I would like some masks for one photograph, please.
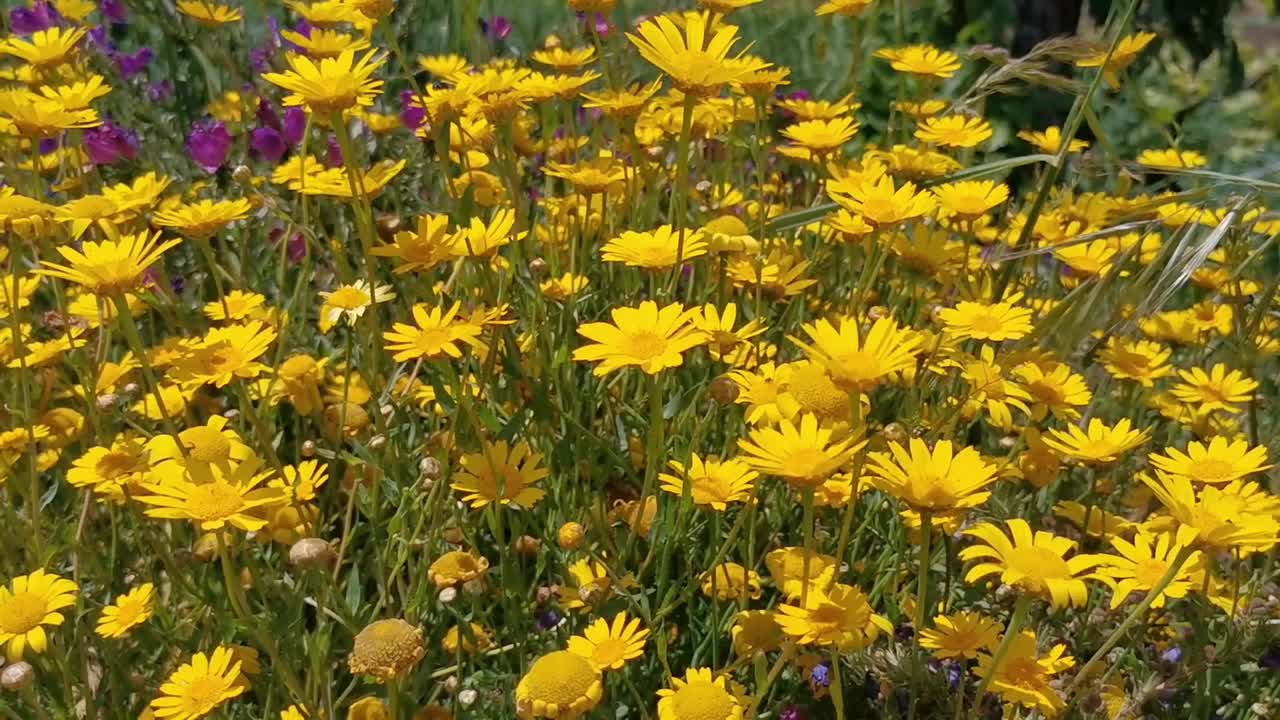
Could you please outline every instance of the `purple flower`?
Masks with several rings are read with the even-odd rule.
[[[1280,670],[1280,643],[1271,647],[1261,658],[1259,663],[1261,667],[1273,670]]]
[[[778,716],[779,720],[805,720],[806,716],[803,710],[800,706],[792,704],[785,707],[781,710]]]
[[[57,25],[61,20],[59,13],[47,0],[37,0],[30,8],[22,7],[13,8],[10,13],[10,27],[13,33],[21,35],[26,35],[45,30]]]
[[[554,610],[549,609],[541,614],[537,617],[536,624],[539,630],[547,631],[552,629],[559,625],[561,618],[559,614]]]
[[[251,50],[249,56],[251,64],[255,72],[262,73],[268,69],[272,58],[281,45],[278,22],[274,17],[269,17],[268,22],[270,30],[266,39],[262,45]]]
[[[597,13],[588,14],[583,12],[577,12],[575,16],[582,27],[584,32],[594,30],[595,34],[601,37],[608,36],[612,29],[607,19],[603,14]]]
[[[58,138],[46,138],[39,141],[38,148],[41,155],[52,153],[58,148],[60,141]]]
[[[288,239],[286,250],[287,256],[290,261],[296,263],[301,262],[307,256],[307,245],[305,236],[299,232],[294,234]]]
[[[124,79],[128,80],[141,73],[146,71],[153,54],[150,48],[143,47],[131,55],[127,53],[114,53],[114,59],[120,73]]]
[[[296,145],[302,141],[305,133],[307,121],[305,111],[299,107],[290,107],[285,112],[282,129],[282,137],[285,142],[290,145]]]
[[[224,163],[231,144],[231,137],[224,124],[210,119],[206,119],[193,124],[187,140],[186,148],[190,158],[210,174],[216,172]]]
[[[185,288],[185,278],[181,275],[174,275],[170,281],[171,288],[174,294],[178,295],[182,294]]]
[[[102,0],[99,4],[99,9],[104,20],[114,23],[126,23],[127,8],[122,0]]]
[[[815,688],[824,688],[829,687],[831,681],[830,672],[831,671],[829,662],[823,661],[814,666],[810,674],[810,685]]]
[[[101,126],[84,131],[84,144],[90,159],[96,166],[112,165],[124,159],[132,160],[137,156],[138,140],[135,132],[119,126],[108,119]]]
[[[155,103],[160,103],[171,99],[174,93],[174,88],[171,81],[167,80],[164,80],[148,85],[146,91],[148,99]]]
[[[1172,647],[1161,654],[1160,659],[1164,662],[1170,664],[1177,664],[1181,661],[1183,654],[1182,650],[1178,647]]]
[[[260,127],[252,131],[250,145],[254,152],[274,163],[278,163],[288,150],[288,146],[284,141],[279,131],[271,127]]]
[[[401,105],[400,119],[403,125],[407,128],[415,130],[421,127],[425,122],[425,111],[420,107],[413,103],[414,93],[410,90],[403,90],[400,97]]]
[[[328,138],[326,164],[332,168],[343,166],[344,162],[341,147],[335,135]]]
[[[503,16],[494,16],[487,20],[482,18],[479,22],[481,30],[491,42],[499,42],[507,39],[511,33],[513,27],[511,22]]]
[[[256,110],[256,116],[259,124],[273,129],[277,131],[281,130],[281,124],[279,116],[274,107],[269,101],[264,98],[260,98]]]

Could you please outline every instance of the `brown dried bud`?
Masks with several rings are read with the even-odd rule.
[[[246,185],[252,182],[253,176],[252,170],[247,165],[238,165],[233,170],[231,175],[233,180],[239,184]]]
[[[435,480],[440,478],[443,472],[443,469],[439,461],[433,457],[424,457],[419,464],[419,470],[422,477],[428,480]]]
[[[536,555],[539,551],[542,543],[539,539],[528,535],[522,535],[513,542],[513,550],[520,555],[531,557]]]
[[[313,458],[317,453],[317,444],[312,440],[305,440],[301,447],[301,455],[305,458]]]
[[[548,263],[542,258],[535,258],[529,262],[529,270],[531,275],[536,278],[541,278],[546,276],[548,269]]]
[[[291,547],[289,553],[289,560],[291,564],[302,569],[321,569],[331,566],[336,556],[330,544],[325,540],[318,538],[303,538],[294,543]]]
[[[721,405],[726,406],[733,404],[738,398],[740,390],[737,384],[732,380],[724,375],[716,378],[711,382],[710,391],[712,398]]]
[[[35,679],[35,670],[28,662],[20,661],[6,666],[0,672],[0,687],[10,692],[21,692],[31,687]]]
[[[907,443],[909,437],[906,429],[903,424],[896,422],[891,422],[882,429],[882,434],[886,442],[903,444]]]
[[[368,447],[373,450],[378,450],[382,448],[386,445],[386,436],[379,434],[372,437],[368,443]]]
[[[98,409],[103,410],[107,410],[113,407],[116,403],[118,399],[117,395],[110,393],[106,393],[97,397],[95,402]]]
[[[438,595],[438,600],[443,604],[449,604],[455,601],[458,595],[457,589],[451,586],[441,589]]]
[[[461,546],[465,541],[465,536],[459,527],[455,526],[451,526],[445,528],[442,532],[442,537],[448,544]]]
[[[377,230],[381,239],[386,242],[391,242],[398,231],[401,230],[403,225],[401,220],[398,216],[390,214],[380,214],[376,220]]]

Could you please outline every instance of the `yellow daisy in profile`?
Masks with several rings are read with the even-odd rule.
[[[80,488],[92,488],[93,492],[100,497],[119,502],[125,501],[125,488],[135,495],[151,468],[146,447],[146,442],[139,438],[119,436],[108,446],[94,446],[85,451],[67,471],[66,478],[69,485]]]
[[[931,191],[937,202],[939,217],[962,222],[971,222],[980,218],[1006,202],[1009,197],[1009,191],[1006,185],[987,180],[974,180],[947,183],[933,187]]]
[[[688,668],[684,678],[671,678],[672,688],[658,690],[659,701],[657,708],[658,720],[743,720],[746,708],[740,699],[730,691],[726,675],[716,676],[710,668]]]
[[[1174,532],[1153,533],[1139,529],[1132,542],[1113,535],[1109,541],[1117,554],[1103,554],[1101,563],[1092,576],[1112,588],[1111,609],[1119,608],[1134,592],[1144,595],[1161,582],[1179,555],[1194,539],[1197,533],[1184,527]],[[1188,556],[1170,582],[1152,602],[1151,607],[1164,608],[1167,599],[1177,599],[1185,596],[1200,585],[1204,570],[1201,566],[1201,552],[1195,551]]]
[[[261,321],[251,321],[246,323],[217,327],[211,330],[174,363],[171,374],[173,380],[192,388],[210,384],[220,388],[237,379],[252,379],[268,369],[259,359],[276,339],[276,331]]]
[[[443,554],[434,560],[427,571],[428,578],[439,588],[449,587],[484,578],[489,567],[489,562],[486,558],[472,553],[458,550],[452,550]]]
[[[288,30],[280,31],[280,38],[298,47],[310,57],[318,59],[339,57],[345,51],[355,52],[368,49],[371,45],[367,38],[333,30],[315,28],[307,35]]]
[[[1150,430],[1135,430],[1129,418],[1122,419],[1113,426],[1109,426],[1100,418],[1092,418],[1084,431],[1076,425],[1069,425],[1065,430],[1052,429],[1044,439],[1046,445],[1067,459],[1084,464],[1104,465],[1117,461],[1120,456],[1146,442],[1150,436]]]
[[[0,55],[7,55],[17,58],[38,70],[44,70],[61,65],[69,61],[77,51],[78,45],[88,32],[85,28],[71,28],[54,27],[38,31],[25,38],[17,35],[11,36],[0,42]]]
[[[810,587],[803,606],[785,604],[779,605],[776,620],[783,631],[801,645],[831,646],[843,652],[860,650],[874,642],[882,633],[891,634],[894,628],[888,619],[873,612],[866,595],[860,588],[838,583],[824,590],[821,582]]]
[[[267,298],[260,293],[248,292],[238,289],[233,289],[221,298],[207,303],[203,308],[204,315],[215,322],[240,321],[260,317],[267,304]]]
[[[319,328],[325,334],[339,323],[345,320],[346,324],[354,325],[372,305],[388,301],[396,298],[389,285],[376,285],[370,293],[368,281],[361,279],[353,283],[340,286],[334,290],[320,293],[323,303],[320,309]]]
[[[253,209],[252,203],[246,198],[221,201],[205,200],[157,211],[152,218],[152,224],[156,226],[174,228],[190,237],[205,238],[210,236],[234,222],[244,219]]]
[[[109,94],[112,90],[111,86],[107,85],[103,76],[95,74],[85,79],[65,85],[40,87],[39,91],[45,98],[60,103],[66,110],[79,110],[88,109],[93,101]]]
[[[124,235],[115,240],[105,240],[101,242],[86,241],[78,251],[65,245],[56,248],[68,265],[42,261],[43,268],[35,273],[70,281],[99,296],[117,296],[140,287],[145,271],[158,260],[165,251],[179,244],[180,240],[174,239],[161,242],[159,233],[151,234],[144,232],[134,235]]]
[[[549,67],[561,72],[571,72],[595,61],[597,53],[595,47],[587,47],[571,49],[559,47],[536,50],[530,54],[530,60],[535,63]]]
[[[917,512],[945,512],[974,507],[986,501],[991,493],[985,489],[997,479],[995,467],[984,461],[980,453],[972,447],[965,447],[954,453],[951,441],[940,440],[930,449],[922,439],[912,438],[907,446],[894,442],[889,445],[889,452],[872,452],[868,454],[868,472],[871,485],[897,498]]]
[[[1046,718],[1056,717],[1065,708],[1065,702],[1053,684],[1053,677],[1075,665],[1074,658],[1065,654],[1067,648],[1061,644],[1055,645],[1044,658],[1038,655],[1036,634],[1030,630],[1024,630],[1011,641],[1003,658],[996,665],[994,648],[980,654],[975,672],[980,679],[989,677],[987,689],[1008,703],[1038,710]]]
[[[1138,164],[1149,168],[1174,170],[1179,169],[1192,169],[1205,166],[1208,161],[1204,155],[1196,151],[1190,150],[1166,149],[1149,149],[1141,152],[1137,159]]]
[[[927,78],[942,79],[952,78],[961,65],[959,56],[952,52],[939,49],[931,45],[912,45],[899,48],[883,48],[875,52],[874,56],[889,61],[892,68],[896,71]]]
[[[572,164],[556,162],[548,162],[543,169],[546,176],[562,178],[578,192],[584,195],[607,193],[617,194],[625,191],[628,170],[625,164],[608,154],[602,153],[599,157],[581,160]]]
[[[601,111],[605,116],[616,120],[634,118],[641,113],[661,88],[661,80],[656,80],[647,84],[634,84],[618,89],[612,89],[590,93],[582,92],[583,107]]]
[[[512,242],[518,242],[527,235],[527,231],[513,232],[516,217],[514,211],[508,208],[497,210],[488,223],[476,217],[471,218],[468,227],[462,229],[453,236],[452,252],[455,257],[487,258],[492,257],[498,249]]]
[[[191,521],[204,531],[214,531],[229,526],[246,531],[256,531],[266,525],[266,521],[256,516],[255,509],[283,502],[284,496],[279,489],[258,487],[270,474],[258,472],[261,466],[257,458],[250,458],[237,464],[232,472],[228,473],[216,466],[210,466],[211,481],[196,484],[190,481],[181,469],[156,473],[157,481],[145,483],[144,487],[149,493],[137,499],[150,507],[145,512],[150,517]]]
[[[180,0],[176,4],[177,9],[183,14],[191,18],[207,29],[211,29],[242,20],[243,16],[241,10],[207,0]]]
[[[1164,455],[1152,453],[1148,457],[1149,462],[1157,468],[1169,474],[1185,476],[1196,482],[1208,484],[1225,484],[1271,468],[1266,446],[1251,447],[1246,439],[1231,440],[1221,436],[1211,438],[1207,445],[1198,441],[1191,441],[1185,452],[1172,448],[1166,449]]]
[[[570,637],[568,643],[568,651],[589,659],[598,668],[602,671],[622,669],[628,662],[640,657],[643,653],[649,630],[641,627],[639,618],[629,619],[625,611],[614,616],[612,623],[603,619],[598,619],[584,629],[583,634]]]
[[[515,690],[515,702],[518,714],[523,718],[575,718],[583,716],[596,706],[603,697],[603,688],[600,671],[591,659],[570,651],[553,651],[536,659],[518,683]]]
[[[136,627],[151,617],[154,611],[153,602],[155,586],[151,583],[144,583],[125,594],[117,597],[113,603],[104,607],[95,631],[100,636],[106,638],[120,638],[128,634]]]
[[[857,320],[848,316],[838,319],[838,326],[825,319],[802,326],[811,343],[804,343],[791,336],[791,341],[801,347],[811,359],[825,366],[836,384],[848,392],[866,392],[880,384],[889,381],[897,374],[915,366],[915,355],[921,351],[919,338],[912,330],[900,328],[895,319],[883,317],[876,320],[864,334]]]
[[[682,497],[687,485],[693,504],[723,512],[732,503],[753,501],[754,480],[759,476],[747,463],[737,459],[720,460],[714,457],[704,459],[695,453],[687,464],[672,460],[669,464],[676,474],[663,473],[659,475],[661,489],[678,497]]]
[[[586,275],[576,275],[567,272],[559,277],[546,279],[539,284],[539,291],[546,297],[559,302],[563,302],[582,293],[591,282]]]
[[[861,108],[861,103],[855,102],[853,95],[849,94],[833,101],[820,100],[804,97],[786,97],[777,99],[775,103],[778,108],[793,115],[801,121],[816,120],[832,120],[852,113]]]
[[[1017,136],[1032,145],[1042,153],[1055,155],[1061,151],[1063,139],[1061,128],[1057,126],[1050,126],[1041,131],[1018,131]],[[1088,148],[1089,144],[1086,140],[1072,139],[1069,145],[1068,152],[1073,153],[1082,151]]]
[[[832,200],[877,229],[891,228],[911,220],[922,218],[936,210],[936,201],[934,196],[924,191],[918,191],[915,184],[908,181],[897,187],[892,177],[885,175],[872,182],[828,183],[828,193]]]
[[[753,428],[749,433],[749,439],[738,439],[738,445],[746,454],[743,461],[757,471],[782,478],[797,489],[811,490],[826,481],[865,445],[865,441],[857,441],[852,436],[834,440],[832,429],[820,427],[816,415],[806,414],[801,417],[798,425],[789,420],[784,420],[776,427]]]
[[[397,265],[392,271],[396,274],[428,271],[452,258],[453,238],[450,229],[450,220],[447,215],[427,213],[417,218],[415,229],[396,232],[393,237],[393,244],[374,247],[372,253],[377,256],[397,259]]]
[[[1157,34],[1143,31],[1122,37],[1108,60],[1107,54],[1108,48],[1100,47],[1096,50],[1075,61],[1075,66],[1083,68],[1102,68],[1104,78],[1113,89],[1119,86],[1119,73],[1131,65],[1148,45],[1157,38]]]
[[[244,693],[248,688],[247,683],[241,682],[242,676],[241,662],[235,659],[232,649],[220,645],[211,654],[197,653],[187,662],[174,671],[160,688],[160,695],[150,703],[150,709],[158,720],[197,720],[207,715],[226,702]]]
[[[1117,379],[1134,381],[1147,388],[1154,387],[1154,381],[1173,373],[1173,368],[1168,364],[1172,353],[1169,348],[1155,341],[1143,340],[1131,340],[1123,338],[1110,337],[1098,357],[1106,371]]]
[[[869,7],[875,0],[827,0],[816,8],[815,13],[818,16],[829,15],[834,14],[849,17],[855,17],[859,15]]]
[[[937,313],[948,335],[960,339],[973,339],[998,342],[1023,338],[1032,331],[1032,311],[1013,302],[986,303],[971,301],[961,301],[953,308],[943,308]]]
[[[8,662],[21,661],[28,649],[37,654],[44,653],[48,646],[48,638],[45,628],[61,626],[66,619],[60,610],[75,604],[76,584],[70,580],[37,569],[31,574],[14,577],[7,587],[0,587],[0,646],[4,646]]]
[[[1249,403],[1259,383],[1238,370],[1228,370],[1224,364],[1218,362],[1207,373],[1200,368],[1178,371],[1178,376],[1181,382],[1171,388],[1171,393],[1177,400],[1194,406],[1198,412],[1205,413],[1220,410],[1230,413],[1240,412],[1240,405]]]
[[[635,33],[627,33],[627,37],[638,50],[642,57],[667,75],[682,92],[699,97],[707,97],[715,94],[726,85],[769,65],[761,61],[746,58],[744,52],[730,56],[738,38],[736,26],[724,24],[712,26],[708,14],[692,14],[685,18],[683,33],[670,16],[662,15],[647,20],[638,26]]]
[[[531,508],[544,497],[546,491],[533,486],[548,476],[549,470],[542,465],[542,455],[533,451],[527,442],[521,441],[510,447],[505,440],[494,443],[486,443],[482,453],[464,454],[459,461],[460,468],[455,473],[451,488],[463,494],[462,500],[476,510],[493,503],[503,506],[513,505],[526,509]]]
[[[1076,548],[1075,541],[1044,531],[1032,532],[1028,523],[1019,517],[1006,521],[1007,531],[998,524],[984,523],[964,531],[964,534],[977,538],[981,543],[962,549],[959,554],[961,560],[982,560],[965,575],[965,582],[972,583],[992,575],[998,576],[1001,582],[1046,600],[1056,607],[1084,606],[1088,594],[1084,580],[1087,572],[1103,561],[1098,555],[1078,554],[1068,557]]]
[[[354,50],[346,50],[334,58],[323,58],[315,61],[303,55],[287,54],[286,59],[291,69],[283,73],[263,73],[262,78],[289,91],[284,100],[285,106],[306,106],[311,112],[328,115],[357,107],[370,107],[383,86],[383,81],[373,79],[373,75],[386,60],[377,51],[371,50],[357,59]]]
[[[737,563],[725,562],[712,568],[701,576],[700,587],[703,594],[709,598],[724,601],[744,599],[759,599],[762,595],[761,579],[756,571],[748,569]]]
[[[667,368],[678,367],[683,364],[683,353],[706,342],[706,335],[697,329],[691,322],[698,308],[686,309],[678,302],[660,308],[653,301],[644,301],[637,307],[622,307],[611,310],[613,323],[595,322],[579,326],[578,333],[594,343],[577,348],[572,355],[574,360],[588,362],[600,361],[592,373],[600,377],[625,367],[638,367],[647,374],[654,375]]]
[[[1158,471],[1154,478],[1144,473],[1138,475],[1178,524],[1195,531],[1194,542],[1196,546],[1215,551],[1235,550],[1245,555],[1270,549],[1276,545],[1280,531],[1275,508],[1268,504],[1269,497],[1254,484],[1236,481],[1223,488],[1209,485],[1196,490],[1190,478]],[[1244,500],[1246,492],[1250,499]]]
[[[393,358],[396,362],[421,359],[434,359],[442,357],[461,358],[463,346],[479,347],[481,327],[457,318],[461,305],[456,303],[447,309],[419,304],[414,306],[412,313],[415,325],[396,322],[391,330],[383,333],[386,351],[394,353]]]
[[[1046,369],[1034,363],[1029,363],[1015,368],[1013,374],[1031,398],[1031,417],[1038,422],[1044,420],[1049,414],[1073,422],[1082,417],[1078,408],[1088,405],[1093,398],[1084,377],[1072,371],[1071,367],[1064,363],[1055,363]]]
[[[990,125],[984,118],[956,115],[932,117],[925,120],[915,132],[915,137],[924,142],[944,147],[959,148],[972,148],[989,139],[994,133]]]
[[[838,150],[850,141],[859,130],[858,122],[848,117],[839,117],[826,120],[809,120],[796,123],[782,130],[781,134],[797,146],[806,150],[819,158],[824,157]]]
[[[602,259],[607,262],[621,262],[628,266],[654,270],[665,270],[685,261],[705,255],[709,247],[702,233],[688,230],[684,231],[683,236],[670,225],[663,225],[650,232],[625,231],[620,235],[609,240],[601,249]]]
[[[1001,628],[1000,623],[980,613],[964,611],[946,615],[940,615],[934,618],[932,626],[921,630],[920,637],[920,646],[933,651],[932,655],[940,660],[951,659],[960,661],[974,659],[983,651],[992,652],[999,643]]]

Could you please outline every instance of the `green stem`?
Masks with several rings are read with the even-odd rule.
[[[810,569],[814,548],[814,520],[815,490],[811,488],[803,491],[803,515],[802,524],[804,553],[803,564],[803,574],[800,603],[800,607],[806,607],[811,575]]]
[[[920,513],[921,525],[921,536],[918,567],[918,581],[915,612],[913,617],[914,639],[916,650],[912,663],[912,696],[908,713],[910,718],[915,718],[917,709],[919,692],[919,673],[921,661],[919,654],[921,650],[920,639],[928,616],[926,612],[929,584],[929,572],[931,557],[932,513],[923,509]]]
[[[676,260],[667,290],[669,295],[673,293],[681,273],[686,234],[689,169],[689,149],[691,138],[692,122],[695,98],[687,93],[684,98],[681,131],[677,145],[677,157],[676,178],[673,190],[672,206],[674,215],[673,221],[678,234]]]
[[[1173,581],[1183,566],[1195,551],[1189,546],[1183,548],[1175,558],[1164,575],[1113,632],[1077,674],[1074,680],[1065,693],[1069,708],[1072,697],[1085,683],[1104,661],[1106,656],[1120,641],[1129,630],[1142,619],[1156,598],[1160,596]]]

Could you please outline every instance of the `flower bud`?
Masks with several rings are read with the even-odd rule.
[[[99,410],[109,410],[117,403],[118,396],[107,392],[106,394],[100,395],[96,398],[96,405]]]
[[[486,591],[486,587],[483,581],[478,579],[465,581],[462,586],[463,591],[470,596],[478,596],[482,594]]]
[[[402,228],[402,224],[401,220],[398,216],[390,214],[382,214],[378,216],[376,223],[379,236],[385,242],[391,242],[398,231]]]
[[[252,182],[253,177],[253,173],[251,169],[245,165],[239,165],[234,168],[231,175],[233,180],[234,181],[239,184],[246,185]]]
[[[440,462],[433,457],[424,457],[419,464],[419,470],[422,477],[429,480],[435,480],[440,478],[443,471]]]
[[[528,535],[522,535],[514,541],[513,548],[517,554],[529,557],[535,556],[541,548],[541,540]]]
[[[301,455],[305,458],[313,458],[317,453],[317,444],[312,440],[305,440],[301,447]]]
[[[459,527],[455,526],[448,526],[442,532],[442,536],[445,541],[451,545],[460,546],[465,542],[465,536]]]
[[[712,398],[718,403],[723,406],[727,406],[733,404],[738,398],[740,389],[734,381],[724,375],[716,378],[711,382],[710,391]]]
[[[573,550],[580,547],[585,537],[585,528],[579,523],[570,521],[563,524],[559,529],[557,535],[558,545],[565,550]]]
[[[20,692],[30,688],[35,679],[35,670],[28,662],[20,661],[6,666],[0,672],[0,687],[11,692]]]
[[[294,566],[305,570],[327,568],[335,561],[335,553],[328,542],[320,538],[303,538],[294,543],[291,547],[289,553],[289,561]]]
[[[458,597],[458,591],[452,586],[441,589],[437,597],[442,604],[451,604]]]
[[[548,269],[548,263],[542,258],[535,258],[529,262],[529,270],[531,275],[536,278],[541,278],[546,276]]]
[[[461,706],[465,708],[474,704],[478,697],[477,691],[470,688],[468,688],[461,691],[458,695],[458,700]]]
[[[378,450],[382,448],[386,445],[386,436],[379,434],[372,437],[368,443],[368,447],[373,450]]]

